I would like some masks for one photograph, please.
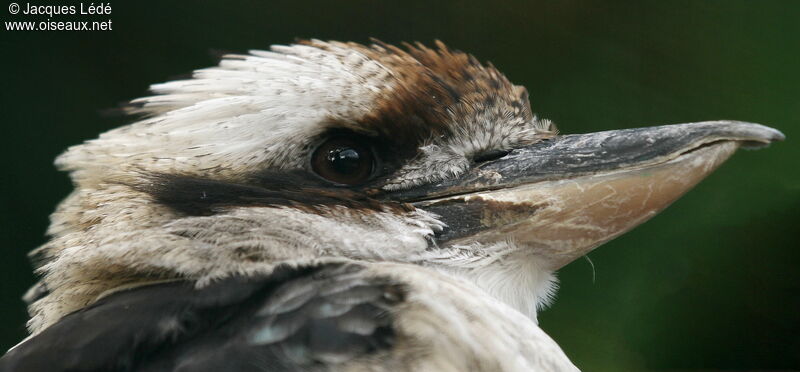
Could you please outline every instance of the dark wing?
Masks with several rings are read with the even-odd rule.
[[[367,275],[364,266],[357,264],[331,263],[299,268],[279,267],[270,276],[250,277],[234,277],[218,281],[198,290],[192,282],[175,282],[147,286],[113,294],[84,309],[66,316],[56,324],[10,351],[0,359],[0,372],[59,371],[306,371],[324,370],[357,357],[377,354],[390,348],[395,340],[390,309],[404,298],[404,287],[389,279]]]

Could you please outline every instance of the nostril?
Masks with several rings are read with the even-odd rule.
[[[480,163],[498,159],[504,157],[509,154],[510,150],[492,150],[477,154],[473,158],[474,163]]]

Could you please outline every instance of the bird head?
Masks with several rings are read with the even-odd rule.
[[[112,291],[156,281],[190,278],[201,284],[224,276],[267,272],[277,264],[341,258],[365,261],[389,261],[421,265],[467,279],[535,320],[536,309],[547,302],[555,287],[554,271],[655,215],[712,171],[742,145],[759,146],[783,137],[779,132],[759,125],[724,121],[558,136],[554,124],[533,114],[525,88],[511,84],[498,70],[439,43],[433,48],[417,45],[393,46],[378,42],[368,45],[313,40],[224,58],[218,66],[195,71],[191,78],[151,86],[154,95],[132,101],[127,110],[139,120],[71,148],[56,160],[57,167],[70,173],[76,189],[53,213],[49,242],[34,252],[42,282],[29,296],[33,317],[29,327],[35,332]]]

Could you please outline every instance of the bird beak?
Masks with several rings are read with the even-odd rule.
[[[731,121],[703,122],[560,136],[512,151],[502,158],[476,165],[460,178],[401,192],[393,197],[410,202],[416,207],[437,214],[447,226],[436,238],[440,245],[468,244],[475,241],[488,243],[509,240],[539,256],[547,267],[555,270],[651,218],[699,182],[722,163],[740,147],[762,147],[785,137],[775,129],[756,124]]]

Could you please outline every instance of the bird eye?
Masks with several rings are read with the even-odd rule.
[[[321,144],[314,152],[311,159],[311,167],[316,174],[333,183],[344,185],[357,185],[365,182],[373,175],[376,161],[371,146],[360,140],[342,137],[334,137]]]

